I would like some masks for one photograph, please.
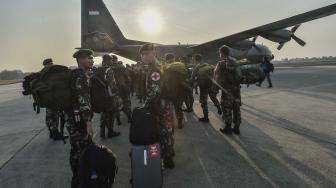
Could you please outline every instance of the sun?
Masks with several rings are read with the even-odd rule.
[[[147,10],[143,12],[140,17],[140,24],[144,31],[149,34],[155,34],[160,32],[162,28],[162,20],[161,16],[157,11],[153,10]]]

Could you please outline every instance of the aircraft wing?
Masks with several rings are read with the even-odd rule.
[[[200,50],[208,48],[218,48],[222,45],[230,45],[242,40],[251,38],[260,35],[270,33],[270,32],[278,30],[283,29],[299,24],[311,21],[317,19],[332,15],[336,13],[336,4],[333,4],[328,6],[317,9],[301,14],[291,17],[278,21],[258,27],[238,33],[218,39],[211,41],[198,45],[191,47],[195,50]]]

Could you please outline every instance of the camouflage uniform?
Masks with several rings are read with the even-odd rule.
[[[188,75],[189,77],[187,81],[189,88],[187,88],[186,96],[185,97],[185,101],[184,99],[187,108],[186,111],[191,112],[193,109],[194,98],[193,93],[193,86],[194,88],[192,78],[192,72],[195,67],[193,65],[189,65],[187,66],[188,70]]]
[[[216,107],[217,107],[219,115],[221,113],[221,109],[220,104],[216,96],[218,93],[219,92],[215,90],[213,86],[213,82],[212,82],[211,78],[200,78],[199,73],[199,69],[201,66],[205,66],[203,63],[202,64],[198,64],[195,68],[192,74],[192,77],[193,79],[197,77],[197,82],[199,86],[200,90],[200,101],[204,116],[204,119],[208,119],[208,112],[209,114],[208,107],[208,102],[207,104],[208,99],[208,95]]]
[[[127,117],[129,122],[130,122],[131,116],[131,106],[130,93],[131,91],[129,87],[131,82],[126,69],[122,64],[118,64],[114,63],[112,67],[113,71],[114,71],[117,87],[118,87],[119,95],[120,96],[122,100],[122,104],[123,108],[122,109],[124,113],[125,113]]]
[[[114,105],[110,106],[110,108],[105,111],[101,113],[100,124],[100,136],[101,138],[105,138],[105,131],[107,128],[108,132],[108,137],[116,136],[120,134],[116,132],[113,131],[115,117],[117,116],[117,109],[116,100],[117,100],[116,96],[112,99]],[[102,68],[104,69],[104,79],[106,82],[109,88],[112,95],[116,94],[117,92],[117,88],[115,79],[115,75],[112,68],[108,65],[104,65]]]
[[[48,108],[46,108],[46,125],[50,132],[50,137],[52,138],[53,131],[54,132],[58,130],[59,120],[60,116],[58,111],[57,110],[53,110]]]
[[[237,63],[235,59],[230,57],[227,57],[222,60],[218,62],[215,71],[215,79],[222,89],[221,104],[223,111],[223,115],[222,117],[225,122],[227,130],[231,128],[231,124],[234,123],[235,129],[239,129],[241,122],[241,115],[240,108],[241,104],[240,85],[239,77],[238,73],[236,69]]]
[[[75,101],[72,109],[66,111],[65,116],[65,124],[69,133],[70,139],[71,148],[70,155],[70,161],[71,169],[73,174],[72,179],[72,187],[78,187],[79,183],[78,175],[79,171],[79,161],[80,155],[86,147],[92,144],[92,140],[87,131],[86,127],[86,123],[91,121],[92,117],[91,107],[90,100],[90,92],[87,73],[80,68],[73,70],[73,74],[71,84],[72,89]]]
[[[154,63],[150,65],[144,65],[142,69],[144,73],[146,80],[146,96],[145,107],[149,109],[150,112],[156,116],[158,124],[160,127],[160,138],[162,153],[162,157],[164,162],[171,162],[174,155],[174,146],[173,148],[174,141],[173,134],[173,130],[169,129],[165,123],[164,116],[164,109],[162,104],[161,89],[161,80],[162,74],[160,70],[160,66]]]

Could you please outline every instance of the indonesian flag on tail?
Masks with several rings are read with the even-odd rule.
[[[89,7],[89,15],[91,16],[95,16],[100,15],[100,12],[96,9],[98,8],[91,6],[93,7]]]

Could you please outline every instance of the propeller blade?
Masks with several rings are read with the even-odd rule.
[[[306,42],[305,42],[301,39],[294,35],[291,37],[301,46],[305,46],[306,44]]]
[[[299,25],[295,25],[291,30],[292,33],[295,33],[298,28],[299,28],[301,24],[297,24]]]
[[[280,45],[276,48],[279,50],[281,50],[283,47],[285,43],[280,43]]]

